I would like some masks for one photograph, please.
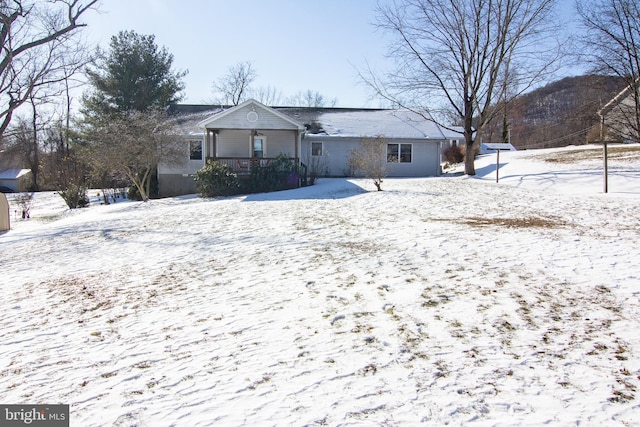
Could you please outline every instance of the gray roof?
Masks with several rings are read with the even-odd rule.
[[[415,139],[440,139],[459,138],[461,135],[442,128],[418,114],[407,110],[372,109],[330,108],[280,107],[271,107],[276,111],[289,117],[301,124],[307,129],[306,133],[321,137],[369,137],[384,136],[390,138]],[[211,105],[186,105],[176,104],[169,107],[169,113],[175,116],[183,133],[187,135],[202,135],[205,130],[198,124],[207,118],[227,110],[233,106]]]
[[[178,104],[171,104],[168,109],[168,113],[175,119],[182,134],[187,135],[204,135],[204,129],[198,124],[205,119],[221,112],[226,109],[230,108],[229,106],[215,105],[200,105]]]

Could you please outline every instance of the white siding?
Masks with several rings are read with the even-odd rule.
[[[265,157],[276,157],[280,154],[285,154],[293,159],[295,155],[296,133],[292,131],[264,131],[263,134],[267,137]]]
[[[205,162],[204,158],[201,160],[190,160],[189,143],[190,140],[195,140],[196,138],[184,141],[184,162],[181,164],[172,164],[162,163],[162,162],[158,164],[158,174],[193,174],[204,166]]]
[[[436,176],[440,175],[440,158],[439,147],[442,140],[430,140],[390,139],[386,142],[393,143],[412,144],[412,163],[387,163],[389,177],[415,177]],[[311,165],[311,142],[323,142],[323,154],[325,158],[329,176],[349,176],[349,170],[348,161],[352,150],[358,148],[360,144],[360,138],[334,137],[329,137],[306,135],[302,143],[302,152],[301,159],[306,165]]]
[[[272,112],[254,104],[251,104],[233,111],[221,117],[214,117],[211,122],[206,125],[209,127],[219,129],[287,129],[294,130],[298,127],[290,122],[280,117]],[[253,111],[258,114],[258,119],[254,122],[248,121],[248,114]]]
[[[220,130],[217,138],[218,144],[218,150],[217,157],[250,157],[250,147],[252,130]],[[265,157],[275,157],[282,153],[286,154],[291,157],[295,157],[296,131],[280,131],[257,129],[257,132],[266,137]]]
[[[220,130],[217,139],[217,157],[250,157],[250,142],[251,130]]]

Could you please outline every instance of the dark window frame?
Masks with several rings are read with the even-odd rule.
[[[409,143],[387,143],[387,163],[412,163],[413,159],[413,144]]]
[[[196,140],[190,140],[189,143],[189,156],[190,160],[203,160],[203,145],[202,141]]]
[[[316,157],[321,157],[323,154],[323,143],[321,142],[311,142],[311,156]],[[315,144],[315,146],[319,145],[319,150],[314,147]]]

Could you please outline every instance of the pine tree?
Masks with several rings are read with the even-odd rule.
[[[181,100],[180,92],[185,88],[181,80],[187,73],[186,71],[172,71],[173,57],[164,47],[158,48],[153,35],[140,35],[133,31],[122,31],[112,37],[108,54],[99,50],[97,64],[87,72],[92,91],[83,98],[84,112],[87,116],[107,117],[113,114],[134,111],[143,112],[152,109],[162,109],[170,103]]]

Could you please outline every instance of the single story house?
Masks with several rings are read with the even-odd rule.
[[[168,110],[176,119],[184,137],[186,161],[182,164],[159,164],[158,169],[158,183],[161,197],[196,192],[193,174],[211,160],[226,164],[239,174],[248,174],[253,165],[266,165],[279,155],[285,155],[308,170],[315,167],[319,176],[345,177],[353,175],[348,163],[351,151],[357,148],[363,138],[385,137],[389,177],[414,177],[437,176],[441,173],[442,151],[449,146],[463,143],[462,135],[445,129],[415,113],[405,110],[332,108],[268,107],[255,100],[249,100],[237,106],[172,105]]]
[[[0,187],[5,187],[10,189],[16,192],[23,192],[27,191],[31,183],[31,169],[25,169],[13,168],[15,169],[10,169],[0,172]]]

